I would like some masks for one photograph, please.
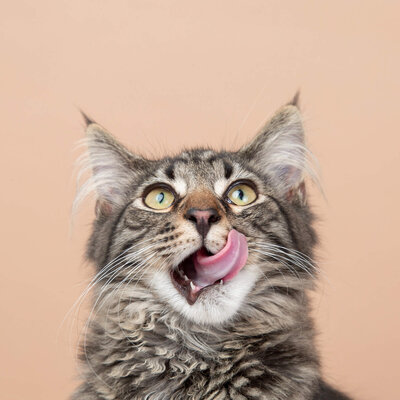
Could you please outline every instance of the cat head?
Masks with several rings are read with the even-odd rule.
[[[264,300],[269,292],[284,296],[293,296],[304,291],[314,274],[310,259],[315,237],[311,224],[312,218],[306,199],[304,179],[309,171],[301,115],[296,105],[290,104],[281,108],[260,131],[251,142],[236,152],[196,149],[185,151],[174,157],[150,160],[129,151],[101,126],[88,119],[86,137],[87,148],[86,161],[93,174],[79,190],[76,203],[92,191],[97,195],[96,216],[87,252],[88,257],[98,267],[98,284],[131,289],[132,298],[139,287],[167,310],[180,314],[186,319],[199,324],[222,324],[241,314],[252,313],[259,307],[270,307]],[[114,295],[119,297],[119,290],[114,290]]]

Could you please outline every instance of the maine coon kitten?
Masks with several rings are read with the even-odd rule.
[[[93,190],[97,194],[96,215],[86,254],[98,269],[93,281],[95,296],[81,355],[83,382],[72,399],[92,400],[249,399],[284,400],[347,399],[322,381],[306,290],[313,288],[316,270],[311,258],[316,239],[312,225],[313,217],[307,203],[304,181],[308,169],[302,121],[295,101],[277,112],[252,142],[235,152],[219,152],[206,148],[185,151],[176,156],[151,161],[127,150],[100,126],[87,118],[87,154],[92,176],[78,194],[78,201]]]

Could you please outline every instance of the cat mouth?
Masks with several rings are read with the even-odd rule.
[[[226,244],[218,253],[214,254],[209,253],[204,247],[196,251],[183,260],[177,267],[171,270],[171,278],[173,283],[177,289],[187,301],[189,305],[193,305],[197,300],[201,294],[211,287],[218,285],[222,285],[235,277],[245,265],[248,257],[248,249],[246,237],[234,229],[229,232]]]

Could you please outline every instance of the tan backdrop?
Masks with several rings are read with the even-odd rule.
[[[64,317],[87,283],[91,271],[83,262],[82,254],[92,215],[92,204],[86,204],[78,215],[72,235],[69,230],[70,209],[74,193],[73,162],[78,152],[73,152],[74,143],[82,136],[82,120],[76,108],[81,107],[133,148],[155,155],[200,143],[234,148],[246,141],[273,111],[301,89],[309,145],[320,161],[326,200],[313,189],[312,202],[319,217],[318,228],[321,238],[319,261],[324,274],[314,301],[325,377],[360,399],[399,400],[399,301],[400,283],[398,254],[400,221],[399,210],[400,136],[398,118],[400,92],[399,1],[278,1],[68,0],[2,1],[0,5],[1,227],[1,264],[0,281],[1,335],[0,398],[6,400],[34,400],[65,399],[74,388],[76,339],[86,313]]]

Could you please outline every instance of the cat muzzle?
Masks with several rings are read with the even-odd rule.
[[[198,250],[182,261],[177,268],[171,271],[171,277],[174,284],[178,290],[186,299],[190,305],[194,304],[199,296],[205,289],[215,285],[222,285],[236,276],[245,265],[248,257],[248,248],[246,236],[234,229],[229,232],[225,246],[216,254],[210,255],[204,247]]]

